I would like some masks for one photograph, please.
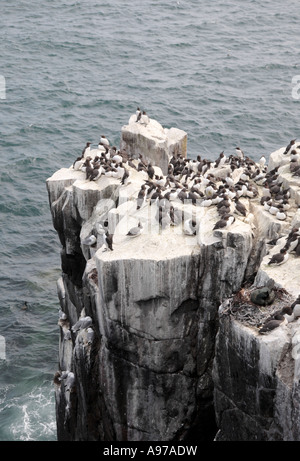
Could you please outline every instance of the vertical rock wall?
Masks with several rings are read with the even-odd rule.
[[[190,440],[198,441],[217,440],[299,440],[299,370],[297,321],[264,337],[260,336],[257,329],[239,322],[235,315],[223,315],[219,308],[224,301],[240,291],[247,280],[254,281],[254,285],[269,284],[287,288],[288,280],[266,266],[264,258],[268,257],[267,239],[274,239],[287,232],[291,223],[281,222],[266,214],[257,201],[243,200],[250,212],[248,219],[238,218],[227,230],[212,230],[219,215],[214,208],[206,209],[189,204],[185,208],[185,218],[191,218],[196,211],[198,226],[196,235],[186,236],[176,227],[157,228],[153,223],[147,228],[149,216],[157,216],[155,205],[137,210],[136,196],[144,180],[134,169],[130,170],[131,184],[122,187],[119,179],[102,177],[97,182],[87,181],[84,172],[69,168],[62,168],[46,181],[54,227],[57,231],[62,245],[62,276],[57,285],[61,310],[58,323],[60,328],[59,361],[55,384],[58,440],[153,441]],[[155,163],[159,158],[161,162],[156,172],[164,171],[170,154],[186,155],[186,135],[173,130],[161,130],[152,120],[150,128],[133,126],[122,129],[122,148],[136,156],[140,153]],[[113,251],[106,250],[101,229],[106,222],[114,234]],[[127,231],[140,220],[145,226],[144,234],[132,240],[127,235]],[[84,238],[91,235],[96,236],[96,245],[86,245]],[[160,130],[159,143],[152,130]],[[139,135],[148,136],[148,141],[141,141]],[[298,204],[297,189],[292,195]],[[68,383],[72,376],[75,382]]]

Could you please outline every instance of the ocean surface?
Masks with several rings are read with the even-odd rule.
[[[53,375],[57,369],[59,332],[56,281],[60,274],[60,244],[52,225],[45,182],[58,168],[70,166],[89,140],[96,147],[101,134],[105,134],[113,145],[119,146],[121,129],[138,105],[166,128],[177,127],[188,132],[188,156],[194,158],[199,154],[213,161],[223,149],[227,155],[234,154],[236,145],[241,147],[245,154],[256,160],[287,144],[292,138],[299,138],[300,83],[300,10],[298,1],[258,0],[215,1],[201,0],[115,0],[111,1],[75,0],[1,0],[0,67],[0,238],[0,441],[56,441],[56,431]],[[22,308],[26,300],[28,309]]]

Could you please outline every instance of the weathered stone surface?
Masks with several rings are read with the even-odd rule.
[[[134,114],[129,120],[129,124],[122,127],[121,142],[121,148],[124,149],[135,158],[138,158],[140,153],[144,158],[162,169],[163,174],[167,174],[169,160],[171,156],[177,156],[181,155],[186,158],[187,150],[187,133],[182,130],[175,128],[163,128],[155,119],[150,119],[149,124],[145,126],[145,125],[136,122],[136,117]]]
[[[183,234],[183,223],[172,227],[168,221],[162,227],[158,222],[158,205],[146,202],[137,210],[137,194],[148,176],[127,165],[130,174],[129,183],[122,186],[120,179],[103,176],[95,182],[86,180],[84,172],[63,168],[46,181],[53,222],[62,244],[62,277],[57,284],[61,308],[67,319],[59,319],[60,331],[59,371],[69,370],[75,374],[75,387],[68,392],[58,380],[56,385],[58,440],[142,440],[157,441],[180,440],[211,440],[219,429],[216,440],[298,440],[299,396],[298,321],[282,326],[264,336],[258,334],[258,326],[247,326],[232,315],[223,315],[218,306],[240,291],[245,283],[253,283],[253,289],[264,287],[286,290],[293,297],[299,294],[298,259],[293,254],[284,266],[270,267],[267,263],[272,254],[281,247],[291,227],[299,223],[297,184],[293,182],[292,206],[285,221],[279,221],[260,205],[261,187],[256,198],[240,197],[247,210],[246,217],[236,214],[233,203],[230,209],[236,220],[226,229],[213,229],[219,217],[216,206],[207,207],[175,200],[174,206],[183,213],[183,222],[193,217],[198,225],[196,235]],[[170,155],[186,155],[186,134],[176,129],[165,130],[154,119],[146,126],[136,123],[134,115],[122,132],[121,146],[134,157],[141,153],[144,158],[156,163],[155,172],[159,176],[166,172]],[[92,319],[91,330],[71,331],[79,318],[88,316]],[[113,236],[113,251],[107,250],[101,229],[106,223]],[[226,165],[213,171],[219,185],[228,174],[230,168]],[[131,239],[126,233],[140,222],[143,226],[143,234]],[[279,166],[283,155],[281,150],[270,156],[270,165]],[[279,170],[280,178],[291,185],[289,175],[284,164]],[[96,237],[96,244],[91,246],[83,242],[92,234]],[[244,170],[239,167],[232,175],[237,183]],[[275,247],[267,244],[270,239],[278,239]]]

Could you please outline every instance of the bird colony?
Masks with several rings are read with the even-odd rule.
[[[152,238],[167,240],[170,233],[185,239],[177,241],[177,245],[190,244],[194,246],[201,245],[200,235],[204,227],[206,235],[220,237],[220,232],[227,232],[239,225],[249,225],[254,239],[256,225],[255,210],[260,208],[266,221],[268,217],[277,223],[285,223],[284,234],[269,243],[265,265],[270,271],[273,267],[285,264],[289,258],[296,258],[300,256],[300,231],[298,226],[291,226],[300,201],[295,195],[294,190],[300,180],[300,147],[294,139],[280,151],[280,162],[271,169],[263,155],[257,162],[249,158],[238,146],[234,154],[226,155],[223,150],[214,162],[199,155],[192,159],[181,155],[169,157],[168,173],[164,176],[160,167],[145,159],[142,154],[132,156],[124,149],[111,146],[107,137],[102,135],[96,148],[91,149],[91,142],[86,143],[82,153],[69,168],[82,183],[95,183],[100,189],[107,186],[107,181],[111,181],[118,190],[116,205],[90,228],[89,236],[81,234],[81,247],[89,249],[89,258],[97,251],[110,252],[122,251],[122,245],[128,244],[134,252],[138,239],[144,239],[146,248]],[[290,306],[273,313],[272,317],[268,318],[260,333],[268,332],[285,322],[294,320],[300,315],[299,296]],[[135,119],[131,122],[147,127],[152,120],[138,108]],[[72,334],[84,328],[85,321],[90,336],[93,332],[90,318],[82,318],[72,329]],[[289,173],[295,186],[293,190],[289,187],[289,183],[283,180],[280,171],[283,167]],[[282,242],[280,250],[272,254],[272,248],[278,248],[278,242]],[[66,380],[65,376],[59,376],[60,381]]]

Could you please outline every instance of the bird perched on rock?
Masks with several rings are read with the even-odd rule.
[[[75,161],[74,161],[72,166],[74,170],[79,171],[83,165],[85,161],[84,157],[80,156],[82,157],[77,157]]]
[[[108,250],[109,248],[112,252],[113,250],[113,234],[111,234],[107,231],[105,234],[105,242]]]
[[[124,172],[122,177],[121,182],[122,185],[126,185],[128,184],[129,176],[130,176],[129,173],[128,168],[127,170],[124,166]]]
[[[148,125],[150,121],[148,116],[146,112],[147,111],[143,111],[141,118],[141,123],[146,126]]]
[[[81,240],[81,244],[89,246],[95,246],[97,242],[97,237],[95,235],[91,234],[91,235]]]
[[[220,167],[224,165],[226,161],[226,154],[225,156],[224,151],[222,151],[219,155],[219,156],[216,161],[215,164],[215,168]]]
[[[90,148],[91,142],[87,142],[85,147],[84,148],[82,152],[82,158],[83,158],[89,155],[90,153]]]
[[[285,248],[282,248],[279,253],[274,254],[270,260],[269,259],[268,265],[280,265],[284,263],[288,260],[289,256],[289,254]]]
[[[138,106],[136,113],[136,122],[139,122],[140,121],[142,116],[142,112]]]
[[[145,200],[146,188],[145,184],[143,184],[140,189],[139,194],[138,192],[137,203],[137,210],[141,208],[144,203]]]
[[[287,146],[284,152],[283,151],[283,155],[287,155],[293,147],[296,141],[296,139],[292,139],[294,140],[291,140],[289,144]]]
[[[218,221],[216,223],[213,228],[213,230],[226,228],[230,226],[235,220],[235,219],[232,215],[228,214],[226,215],[225,215]]]
[[[259,166],[262,170],[263,169],[266,163],[266,159],[264,155],[262,155],[259,160]]]
[[[137,237],[139,234],[140,236],[143,231],[143,227],[141,223],[139,221],[138,226],[133,227],[128,231],[127,236],[133,237]]]
[[[241,147],[236,147],[236,153],[239,159],[244,159],[244,152],[239,148]]]
[[[195,220],[191,218],[190,218],[186,220],[185,219],[183,228],[184,234],[189,235],[196,235],[197,231],[197,224]]]
[[[265,322],[261,329],[259,330],[259,334],[265,334],[279,327],[281,324],[286,323],[284,316],[282,314],[282,318],[274,319],[269,320]]]
[[[244,204],[240,201],[238,197],[236,197],[234,198],[235,204],[235,209],[237,213],[245,217],[246,217],[247,213],[247,209]]]
[[[149,163],[147,169],[147,171],[149,178],[153,180],[155,173],[154,167],[153,167],[151,163]]]
[[[110,145],[108,140],[105,135],[101,135],[99,143],[99,145],[104,146],[102,147],[107,148],[108,151],[109,145]]]
[[[284,248],[290,253],[295,250],[298,244],[298,240],[299,236],[295,233],[296,234],[293,234],[289,237],[286,240],[286,244],[285,242]]]
[[[72,326],[71,330],[75,333],[80,330],[83,329],[90,327],[92,324],[92,318],[89,316],[84,316],[86,317],[82,317]]]
[[[293,312],[295,318],[299,317],[300,315],[300,294],[294,303],[292,303],[291,308]]]
[[[90,172],[89,176],[89,180],[92,181],[96,181],[101,177],[102,173],[102,167],[99,163],[98,165],[94,166],[93,170]]]

